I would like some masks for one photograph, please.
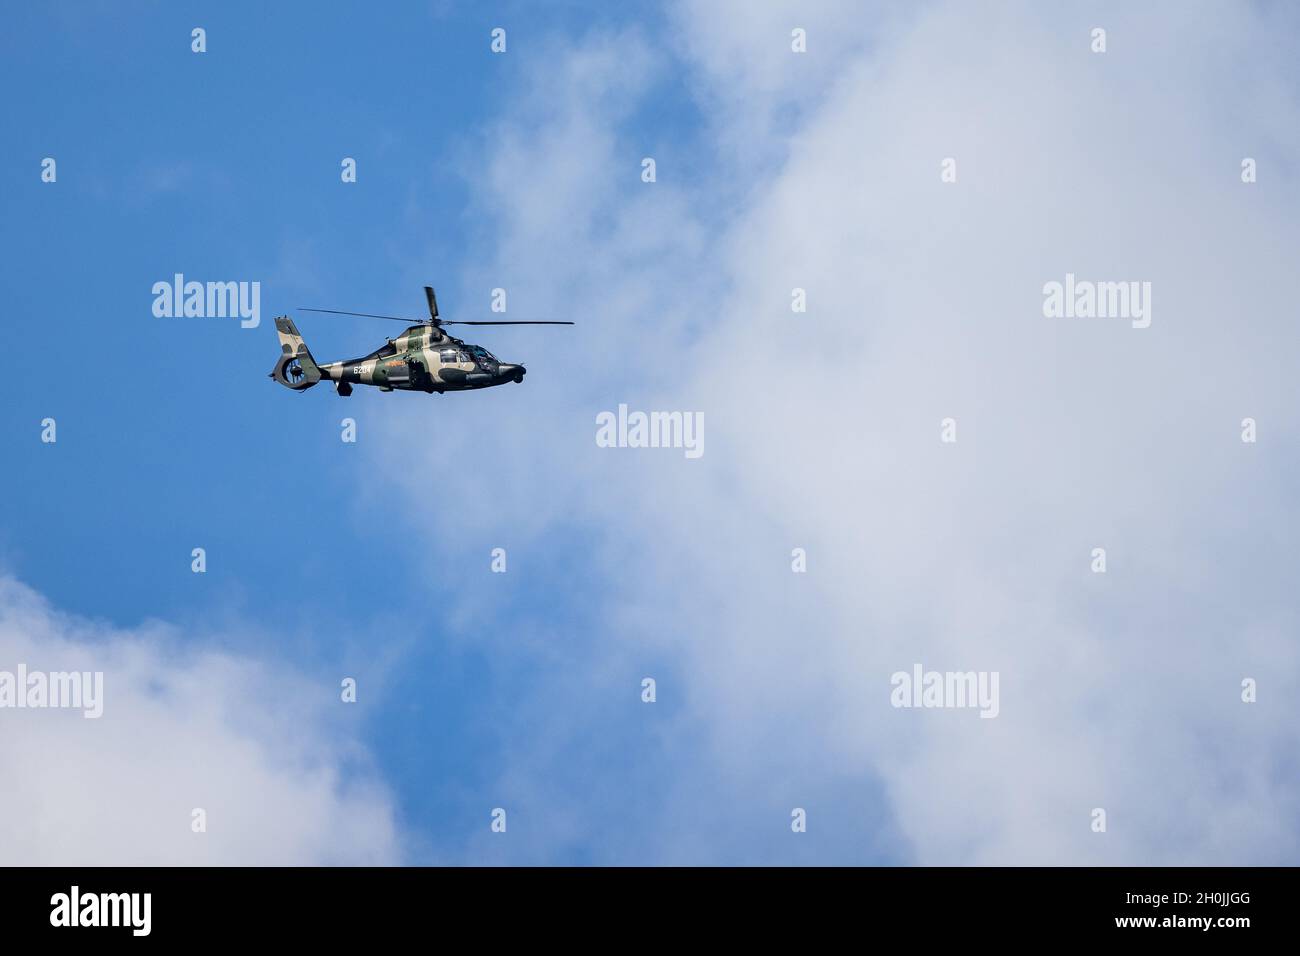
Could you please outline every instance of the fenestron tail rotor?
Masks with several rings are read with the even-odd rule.
[[[287,315],[275,318],[275,325],[281,345],[281,355],[269,376],[282,385],[296,391],[304,390],[319,382],[323,377],[310,352],[292,320]]]

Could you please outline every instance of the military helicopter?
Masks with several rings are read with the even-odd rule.
[[[527,369],[521,364],[503,363],[481,346],[470,344],[443,331],[445,325],[495,326],[500,325],[575,325],[567,321],[449,321],[440,319],[434,288],[424,286],[430,315],[428,320],[332,310],[302,308],[298,311],[327,313],[407,322],[410,326],[398,337],[388,339],[384,346],[361,358],[317,365],[293,321],[287,315],[274,319],[283,354],[268,377],[294,391],[306,390],[323,380],[333,381],[339,396],[351,396],[354,384],[376,386],[382,391],[406,390],[441,394],[448,391],[465,391],[522,381]]]

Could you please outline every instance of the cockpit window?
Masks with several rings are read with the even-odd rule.
[[[457,351],[453,349],[443,349],[440,353],[440,358],[441,364],[453,364],[459,361]]]

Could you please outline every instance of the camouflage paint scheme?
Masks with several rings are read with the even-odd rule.
[[[323,380],[333,381],[340,396],[348,396],[355,384],[375,386],[384,391],[403,390],[437,393],[471,390],[522,381],[526,371],[523,365],[500,362],[488,350],[467,343],[430,324],[415,324],[374,352],[361,358],[319,365],[315,361],[292,320],[287,315],[274,319],[283,354],[269,377],[295,391],[305,390]]]

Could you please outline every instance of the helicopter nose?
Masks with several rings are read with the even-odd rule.
[[[512,379],[517,382],[522,382],[523,377],[526,373],[526,368],[521,364],[499,363],[499,374],[501,378],[507,380]]]

